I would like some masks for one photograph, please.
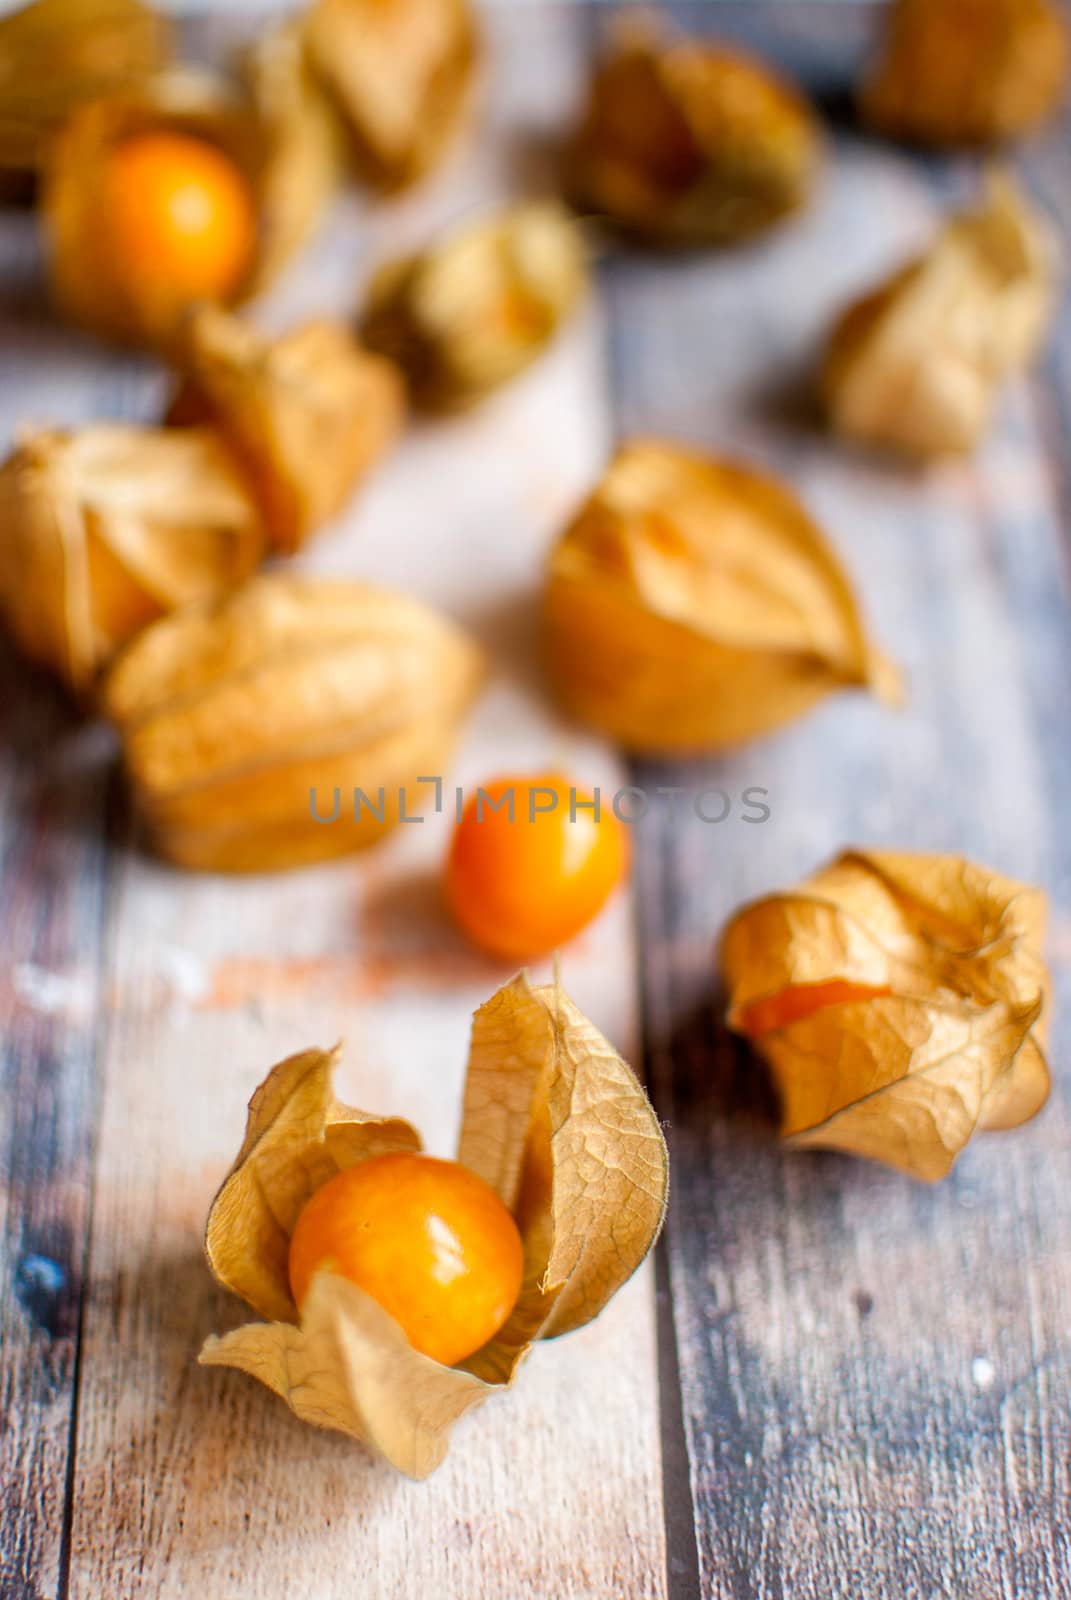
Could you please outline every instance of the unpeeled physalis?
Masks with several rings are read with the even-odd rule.
[[[180,361],[187,376],[172,405],[171,420],[209,422],[222,432],[245,464],[263,509],[272,545],[282,552],[295,552],[319,526],[341,510],[350,494],[397,438],[405,417],[402,379],[389,361],[363,350],[343,325],[324,319],[306,323],[273,340],[219,307],[204,306],[191,317],[184,336]]]
[[[806,203],[821,164],[821,142],[815,117],[806,100],[762,63],[730,47],[674,37],[667,38],[645,18],[620,27],[605,58],[596,66],[581,127],[569,154],[569,187],[580,203],[641,238],[667,245],[729,245],[757,234]]]
[[[164,65],[170,50],[170,32],[163,19],[139,0],[36,0],[0,20],[0,184],[7,188],[38,173],[53,133],[77,106],[102,95],[131,88]]]
[[[338,856],[374,842],[404,816],[413,819],[430,784],[445,772],[460,723],[479,685],[483,665],[477,648],[453,624],[413,598],[357,583],[276,575],[256,577],[216,604],[189,608],[146,629],[119,658],[104,684],[103,709],[118,727],[137,806],[160,853],[183,867],[225,871],[273,870]]]
[[[222,441],[210,430],[173,431],[97,423],[75,431],[44,430],[25,434],[0,471],[0,611],[10,632],[27,655],[58,674],[80,697],[88,697],[98,672],[133,633],[175,607],[219,593],[247,576],[262,559],[264,540],[261,517],[243,477]]]
[[[788,723],[834,690],[861,686],[890,701],[898,698],[898,675],[867,640],[849,581],[816,525],[793,495],[773,479],[751,468],[705,456],[671,443],[647,439],[625,443],[552,552],[544,600],[545,656],[557,697],[569,712],[635,752],[695,752],[732,746]]]
[[[362,335],[368,344],[397,362],[406,374],[414,404],[430,410],[452,409],[473,402],[523,370],[541,353],[576,305],[588,282],[583,242],[574,224],[556,205],[528,202],[464,227],[416,255],[392,262],[380,269],[371,282]]]
[[[729,996],[729,1025],[752,1041],[771,1069],[782,1099],[782,1135],[796,1148],[827,1147],[865,1156],[929,1181],[944,1176],[975,1131],[1012,1128],[1031,1119],[1046,1101],[1050,1082],[1044,1052],[1051,981],[1041,953],[1047,902],[1042,892],[955,856],[852,850],[793,889],[767,896],[737,912],[722,938],[721,963]]]
[[[354,159],[366,178],[386,190],[402,187],[434,168],[445,154],[462,120],[470,94],[477,57],[477,33],[469,0],[315,0],[305,22],[309,54],[318,76],[332,95],[349,135]]]
[[[451,1427],[463,1414],[509,1384],[534,1340],[564,1334],[592,1320],[641,1263],[659,1232],[667,1200],[667,1155],[659,1124],[633,1072],[557,984],[533,989],[522,975],[497,992],[474,1016],[458,1162],[494,1191],[516,1222],[523,1246],[523,1286],[503,1327],[476,1352],[450,1366],[417,1351],[393,1316],[368,1292],[326,1266],[315,1272],[298,1312],[288,1275],[292,1233],[306,1205],[334,1176],[389,1153],[419,1150],[419,1135],[404,1121],[372,1117],[335,1102],[330,1084],[337,1052],[309,1051],[277,1065],[251,1101],[244,1144],[208,1215],[207,1256],[215,1278],[266,1318],[205,1342],[200,1361],[245,1370],[280,1395],[301,1419],[349,1434],[412,1477],[425,1477],[443,1460]],[[419,1328],[404,1248],[398,1247],[392,1301]]]
[[[333,105],[311,65],[307,48],[305,19],[299,15],[260,30],[239,61],[239,72],[257,137],[257,187],[259,222],[257,283],[268,283],[307,239],[346,171],[344,131]]]
[[[922,459],[969,450],[988,428],[1001,382],[1030,364],[1054,312],[1060,255],[1053,230],[1006,174],[993,177],[979,206],[949,219],[928,251],[844,312],[831,332],[821,380],[830,419],[837,433]]]
[[[880,57],[863,86],[860,99],[863,116],[872,126],[892,136],[934,146],[991,145],[1026,133],[1054,112],[1065,94],[1068,78],[1068,31],[1061,8],[1050,0],[898,0],[892,5]]]

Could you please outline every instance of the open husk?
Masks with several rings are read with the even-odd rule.
[[[149,280],[136,292],[112,249],[110,232],[102,223],[100,207],[110,156],[125,138],[148,131],[169,130],[195,136],[215,145],[232,160],[255,196],[258,168],[257,140],[248,105],[233,85],[206,72],[183,66],[145,81],[136,91],[94,100],[73,114],[52,146],[45,173],[41,204],[48,241],[52,294],[64,315],[103,336],[126,342],[170,346],[181,322],[167,287]],[[236,299],[251,291],[253,280],[252,268]]]
[[[317,72],[333,97],[347,129],[354,158],[367,179],[386,190],[405,186],[433,168],[447,151],[462,120],[470,94],[477,57],[477,33],[469,0],[315,0],[306,18],[308,49]]]
[[[1069,59],[1067,22],[1061,8],[1050,0],[894,0],[880,57],[861,89],[862,115],[872,126],[892,136],[934,146],[987,145],[1015,138],[1042,122],[1057,109],[1067,90]]]
[[[309,62],[302,19],[289,19],[260,33],[239,64],[241,79],[249,97],[258,146],[257,183],[260,219],[260,243],[255,285],[269,283],[309,237],[345,172],[345,142],[341,121]]]
[[[336,1172],[387,1150],[419,1148],[419,1138],[407,1122],[372,1118],[334,1102],[330,1083],[337,1052],[311,1051],[278,1064],[252,1099],[244,1144],[209,1213],[205,1247],[214,1276],[267,1319],[205,1342],[201,1363],[238,1367],[276,1391],[302,1419],[349,1434],[411,1477],[425,1478],[443,1459],[454,1422],[508,1384],[534,1340],[569,1332],[594,1318],[644,1259],[660,1231],[668,1193],[667,1154],[659,1123],[630,1068],[557,984],[533,989],[522,975],[496,993],[474,1016],[458,1160],[492,1186],[515,1217],[525,1246],[525,1276],[518,1302],[500,1333],[460,1367],[445,1367],[414,1350],[396,1322],[368,1294],[327,1270],[319,1271],[298,1315],[286,1276],[289,1238],[304,1202]]]
[[[158,851],[181,866],[222,871],[273,870],[340,855],[373,843],[403,816],[414,817],[431,781],[445,772],[460,722],[482,679],[479,650],[455,626],[415,599],[357,583],[274,575],[255,578],[216,605],[190,608],[145,630],[120,657],[104,683],[103,710],[118,726],[136,801]]]
[[[414,404],[427,409],[450,409],[471,403],[520,372],[540,354],[576,305],[587,284],[585,249],[577,228],[559,206],[529,202],[460,229],[419,254],[386,265],[373,277],[362,335],[368,344],[396,361],[406,374]]]
[[[170,30],[164,20],[140,0],[37,0],[0,20],[0,189],[39,172],[51,137],[76,107],[97,97],[133,87],[165,64],[171,48]]]
[[[752,469],[656,440],[637,440],[623,446],[552,552],[544,599],[545,655],[556,694],[569,712],[636,752],[703,751],[732,746],[785,724],[834,690],[860,686],[891,700],[899,694],[896,672],[867,641],[850,584],[824,538],[798,501],[776,481]]]
[[[344,506],[352,491],[396,440],[404,420],[404,393],[400,375],[389,361],[363,350],[343,325],[326,320],[311,321],[273,340],[219,307],[202,306],[191,318],[183,344],[182,365],[187,375],[171,409],[172,421],[206,421],[219,428],[246,465],[263,508],[271,541],[278,551],[293,552]]]
[[[828,413],[837,433],[920,458],[968,451],[988,429],[1001,382],[1030,365],[1051,320],[1056,303],[1060,253],[1054,232],[1007,175],[992,178],[981,204],[949,220],[927,253],[842,313],[832,332],[825,357],[822,382]]]
[[[157,346],[172,356],[189,306],[176,307],[167,283],[144,282],[135,290],[114,254],[100,211],[110,158],[123,139],[149,131],[180,132],[212,143],[230,159],[247,184],[258,217],[255,253],[244,279],[231,298],[237,304],[262,288],[306,237],[338,174],[326,110],[308,79],[300,41],[285,33],[269,35],[245,62],[245,84],[189,67],[175,68],[144,81],[136,90],[95,100],[72,115],[51,148],[42,193],[42,212],[48,237],[50,274],[54,298],[66,316],[111,339]]]
[[[760,233],[807,202],[821,164],[822,148],[816,118],[804,98],[759,61],[726,46],[664,35],[646,19],[617,28],[609,52],[596,66],[581,127],[569,152],[568,185],[578,201],[627,231],[657,243],[672,245],[729,245]]]
[[[1046,907],[1044,894],[959,857],[870,850],[847,852],[795,888],[765,897],[736,913],[723,938],[720,961],[729,993],[729,1025],[750,1038],[771,1069],[782,1098],[783,1136],[796,1147],[827,1147],[865,1156],[931,1182],[943,1176],[976,1130],[1012,1128],[1031,1119],[1044,1104],[1050,1084],[1044,1049],[1051,983],[1042,952]]]
[[[97,423],[72,432],[46,430],[26,434],[0,471],[0,612],[16,641],[29,656],[54,671],[81,696],[88,695],[98,672],[129,637],[175,607],[219,593],[246,577],[262,559],[265,541],[260,513],[232,456],[214,432],[197,429],[184,432]]]

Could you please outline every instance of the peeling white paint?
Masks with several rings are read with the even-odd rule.
[[[19,963],[12,970],[12,986],[17,999],[30,1009],[42,1014],[84,1018],[92,1013],[95,997],[95,986],[89,972],[76,969],[68,972],[56,971],[34,963]]]
[[[993,1384],[996,1374],[994,1365],[988,1358],[981,1356],[973,1359],[971,1365],[971,1377],[976,1387],[983,1391],[988,1390]]]

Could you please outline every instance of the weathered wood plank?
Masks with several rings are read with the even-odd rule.
[[[51,752],[70,730],[70,716],[58,697],[7,658],[2,663],[4,828],[0,838],[0,899],[3,921],[0,979],[0,1125],[4,1151],[0,1261],[0,1402],[3,1495],[0,1499],[0,1592],[14,1600],[55,1591],[60,1565],[87,1226],[97,1043],[96,1008],[101,992],[100,939],[108,891],[107,860],[100,835],[108,785],[98,769],[79,771],[52,767]]]
[[[855,1600],[860,1596],[1058,1597],[1069,1594],[1071,1238],[1066,1209],[1071,1157],[1065,1081],[1069,985],[1067,684],[1071,681],[1071,616],[1065,543],[1069,339],[1065,322],[1043,377],[1010,393],[996,434],[974,463],[915,478],[830,447],[797,400],[819,336],[839,303],[911,250],[933,222],[936,199],[965,188],[964,166],[915,160],[844,132],[819,206],[767,243],[737,254],[682,263],[619,257],[606,268],[621,429],[661,431],[762,461],[791,480],[825,522],[859,584],[879,636],[908,666],[912,701],[902,716],[844,698],[783,735],[723,761],[637,768],[642,783],[768,787],[773,816],[763,827],[683,825],[642,834],[637,865],[649,1064],[659,1108],[669,1120],[674,1182],[667,1242],[704,1596]],[[1042,1119],[1020,1132],[981,1140],[933,1191],[858,1161],[778,1150],[762,1072],[723,1032],[710,992],[716,931],[740,901],[798,876],[851,841],[964,851],[1054,891],[1052,956],[1063,1003],[1052,1048],[1057,1087]],[[678,12],[692,27],[753,41],[803,69],[818,60],[827,89],[866,32],[862,9],[731,5]],[[1031,151],[1028,169],[1051,204],[1071,196],[1071,149],[1065,127]]]
[[[194,1366],[202,1337],[243,1318],[243,1307],[214,1291],[200,1256],[200,1232],[210,1196],[233,1155],[249,1093],[270,1062],[298,1046],[348,1036],[345,1097],[412,1117],[436,1151],[453,1148],[470,1011],[508,975],[465,949],[440,912],[435,879],[449,817],[408,829],[369,859],[268,881],[182,877],[124,850],[118,893],[113,1009],[106,1054],[84,1335],[68,1593],[76,1600],[112,1595],[413,1596],[663,1597],[665,1572],[652,1274],[642,1271],[597,1326],[534,1354],[512,1395],[488,1406],[459,1431],[448,1464],[426,1485],[404,1483],[343,1439],[299,1426],[272,1396],[241,1376]],[[556,763],[613,789],[622,769],[605,747],[564,727],[533,688],[535,597],[546,540],[603,461],[609,432],[599,318],[593,306],[539,368],[469,420],[416,430],[364,498],[308,558],[312,568],[404,585],[448,608],[494,648],[497,670],[453,775],[467,785],[503,768]],[[488,124],[480,140],[428,193],[376,213],[347,198],[266,316],[282,323],[305,309],[351,309],[373,260],[514,189],[523,134],[555,125],[582,69],[573,11],[540,8],[492,18]],[[626,1049],[635,1031],[630,909],[623,897],[565,957],[564,981]]]
[[[112,779],[110,746],[86,735],[60,692],[14,657],[4,644],[0,664],[0,1132],[3,1147],[2,1242],[0,1249],[0,1484],[0,1592],[13,1598],[55,1594],[61,1581],[85,1253],[87,1246],[101,1001],[104,989],[103,939],[111,892],[106,823]],[[79,416],[97,408],[122,415],[140,384],[141,368],[123,359],[71,361],[71,340],[51,326],[41,300],[38,243],[30,215],[5,216],[0,234],[0,270],[5,291],[0,316],[0,448],[22,420]]]

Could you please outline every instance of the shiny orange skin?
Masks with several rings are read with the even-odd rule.
[[[298,1217],[289,1246],[289,1279],[294,1299],[300,1307],[316,1270],[324,1266],[351,1281],[377,1301],[399,1324],[415,1349],[448,1367],[457,1364],[485,1344],[502,1327],[517,1300],[523,1277],[523,1246],[515,1221],[499,1197],[483,1180],[460,1164],[417,1153],[402,1152],[373,1157],[336,1175],[314,1193]]]
[[[480,801],[480,789],[470,796],[454,834],[445,872],[446,898],[457,924],[475,945],[496,958],[519,962],[542,955],[573,937],[596,916],[627,872],[629,854],[626,833],[604,797],[599,820],[580,806],[592,796],[578,789],[575,821],[570,819],[570,781],[557,774],[548,774],[525,778],[503,777],[480,787],[492,805],[514,790],[514,816]],[[554,792],[556,808],[529,813],[533,789]],[[535,795],[536,806],[550,805],[549,794]]]
[[[888,987],[861,985],[840,978],[814,984],[791,986],[776,994],[754,1001],[744,1009],[741,1021],[742,1031],[750,1037],[755,1038],[808,1017],[823,1009],[856,1001],[886,996],[892,992]]]
[[[226,301],[235,295],[252,264],[256,237],[256,218],[252,193],[241,171],[221,149],[204,139],[178,132],[161,131],[136,134],[121,141],[110,156],[104,182],[102,224],[108,231],[113,271],[137,302],[149,301],[176,314],[197,300]]]

